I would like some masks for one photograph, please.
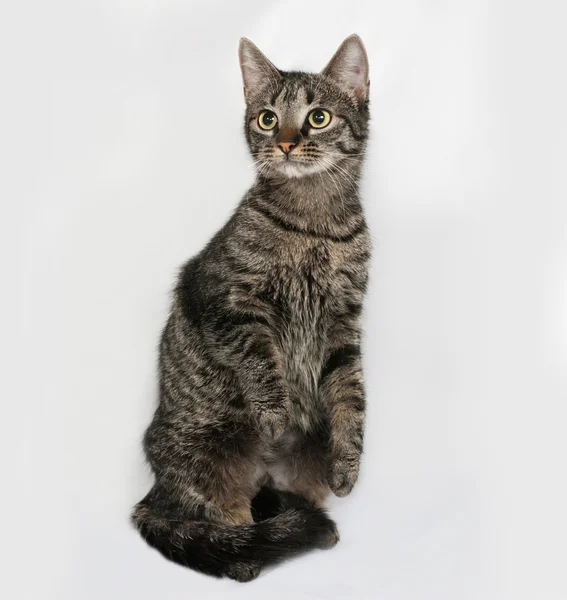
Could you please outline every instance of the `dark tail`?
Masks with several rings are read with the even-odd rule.
[[[255,577],[262,566],[275,563],[301,552],[315,548],[328,548],[334,546],[339,539],[335,524],[322,509],[295,495],[263,488],[251,505],[255,522],[249,525],[233,526],[207,521],[183,520],[176,516],[172,518],[160,510],[156,511],[147,497],[135,507],[132,517],[133,523],[147,543],[172,561],[209,575],[220,577],[227,576],[244,581]]]

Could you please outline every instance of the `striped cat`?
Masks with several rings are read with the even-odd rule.
[[[147,542],[172,561],[207,574],[247,581],[257,577],[262,567],[307,549],[332,547],[338,540],[338,530],[323,508],[329,492],[345,497],[357,480],[363,441],[365,399],[361,363],[360,318],[367,281],[370,240],[359,197],[359,183],[368,131],[368,59],[360,37],[348,36],[321,74],[279,71],[248,39],[241,39],[239,53],[246,102],[245,135],[257,168],[256,181],[226,224],[199,254],[184,265],[176,287],[170,316],[163,332],[160,348],[160,401],[144,439],[145,452],[156,481],[148,495],[135,508],[131,520]]]

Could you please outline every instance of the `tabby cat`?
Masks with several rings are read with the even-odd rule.
[[[323,508],[330,490],[340,497],[349,493],[357,480],[363,441],[365,399],[361,363],[361,315],[370,255],[370,239],[359,197],[359,182],[368,131],[368,58],[359,36],[348,36],[321,74],[279,71],[248,39],[241,39],[239,53],[246,102],[245,135],[257,168],[256,181],[226,224],[181,271],[160,346],[160,401],[144,439],[145,453],[155,475],[155,485],[133,511],[132,520],[146,542],[171,560],[206,574],[248,581],[258,576],[262,567],[307,549],[333,547],[339,539],[336,527]]]

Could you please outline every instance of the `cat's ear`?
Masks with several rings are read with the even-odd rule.
[[[265,86],[270,80],[279,79],[280,75],[278,70],[251,41],[245,38],[241,38],[239,46],[239,57],[243,80],[245,98],[248,101],[255,90]]]
[[[342,86],[354,93],[358,101],[362,103],[368,99],[369,91],[369,67],[367,54],[361,39],[358,35],[354,34],[346,38],[322,72],[322,74],[326,75],[333,79]]]

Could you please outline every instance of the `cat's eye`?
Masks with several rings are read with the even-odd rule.
[[[263,110],[260,114],[258,118],[258,123],[261,129],[266,130],[272,130],[276,126],[277,122],[277,117],[273,111],[267,110]]]
[[[331,116],[329,112],[323,109],[315,109],[309,113],[308,120],[310,126],[314,128],[319,129],[326,127],[330,122]]]

